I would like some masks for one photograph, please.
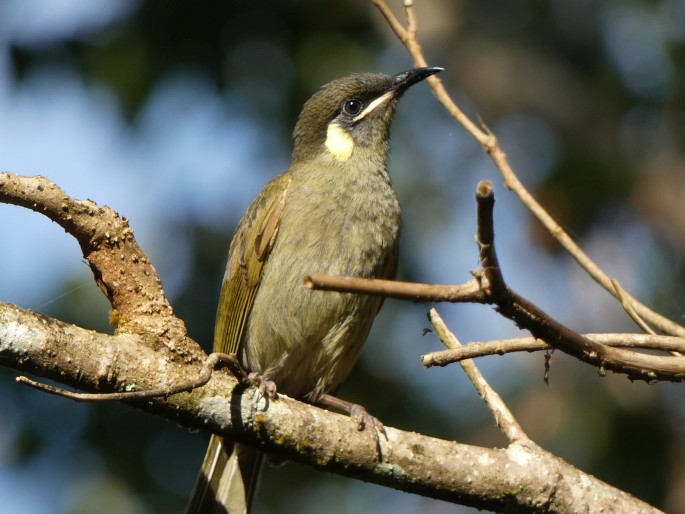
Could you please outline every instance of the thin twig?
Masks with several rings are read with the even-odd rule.
[[[388,5],[382,0],[373,0],[375,5],[386,19],[390,27],[401,42],[405,45],[408,38],[407,32],[399,20],[394,15]]]
[[[36,381],[24,376],[17,377],[16,381],[44,392],[81,402],[139,401],[159,397],[168,397],[172,395],[193,390],[203,386],[209,381],[216,366],[220,364],[228,367],[241,379],[241,373],[235,371],[237,362],[234,355],[218,353],[211,353],[203,364],[198,377],[185,383],[172,386],[140,391],[131,390],[108,393],[86,393],[71,391],[44,383]]]
[[[626,293],[618,281],[614,279],[610,279],[613,286],[617,297],[626,312],[637,325],[646,333],[652,335],[656,335],[655,331],[640,317],[626,297]],[[674,356],[682,356],[681,351],[671,351],[670,353]]]
[[[620,284],[616,279],[611,279],[611,283],[618,299],[626,312],[643,331],[648,334],[655,335],[655,333],[639,315],[635,311],[630,303],[627,299],[624,290]]]
[[[485,299],[481,284],[474,279],[461,285],[447,285],[418,283],[379,279],[372,279],[343,276],[333,276],[318,274],[313,274],[305,278],[305,287],[312,290],[349,292],[417,301],[450,302],[466,302],[483,303]]]
[[[452,100],[444,87],[442,81],[434,75],[427,79],[438,101],[446,108],[450,115],[458,121],[483,147],[491,146],[491,136],[482,131],[463,112]],[[416,67],[427,67],[427,61],[417,40],[411,38],[408,32],[387,5],[385,0],[374,0],[374,3],[389,24],[393,31],[408,50]],[[413,19],[416,25],[416,17],[413,8],[413,3],[404,3],[405,14]]]
[[[403,5],[404,6],[407,18],[407,34],[409,41],[415,43],[413,44],[418,45],[418,40],[417,35],[418,31],[417,26],[417,22],[414,9],[413,8],[413,0],[404,0]]]
[[[469,359],[460,361],[460,364],[473,384],[479,395],[484,401],[492,413],[498,426],[505,435],[510,443],[530,442],[530,440],[516,420],[513,415],[499,395],[487,382],[473,361]],[[439,338],[448,349],[455,350],[462,346],[456,337],[447,327],[436,309],[432,308],[429,312],[429,319],[434,327]]]
[[[466,359],[470,359],[487,356],[500,355],[517,352],[525,352],[545,351],[554,348],[541,340],[531,337],[522,337],[499,340],[491,340],[483,342],[469,342],[454,350],[443,350],[429,353],[420,357],[425,367],[438,366],[443,366]],[[685,351],[685,339],[680,337],[640,334],[603,333],[601,334],[584,334],[584,336],[598,343],[613,347],[666,351],[668,352]]]

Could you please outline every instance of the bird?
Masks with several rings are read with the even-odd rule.
[[[353,415],[365,412],[362,408],[333,396],[352,370],[383,301],[382,297],[306,290],[303,278],[316,272],[331,275],[392,279],[396,275],[401,224],[400,206],[388,170],[390,127],[399,100],[407,89],[443,69],[438,67],[421,67],[393,75],[381,73],[356,73],[325,84],[305,103],[294,128],[292,161],[288,170],[272,179],[252,202],[237,227],[230,246],[218,305],[214,335],[214,351],[234,355],[241,367],[261,384],[275,385],[277,392],[307,402],[341,408]],[[185,514],[249,514],[263,454],[251,447],[212,434],[202,468]]]

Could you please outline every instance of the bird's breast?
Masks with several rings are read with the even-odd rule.
[[[286,203],[284,219],[294,221],[291,227],[282,226],[283,231],[294,232],[291,236],[298,241],[298,247],[324,268],[319,272],[360,276],[388,275],[382,266],[395,256],[395,249],[401,225],[399,204],[396,195],[383,170],[363,174],[350,173],[345,177],[324,177],[320,180],[309,181],[301,187],[296,187]]]
[[[380,172],[370,176],[355,177],[351,174],[329,180],[324,176],[299,182],[296,174],[288,191],[277,239],[263,271],[262,282],[250,317],[246,355],[248,368],[260,371],[275,381],[281,391],[292,396],[308,395],[312,398],[336,389],[349,372],[356,359],[382,301],[379,297],[308,290],[304,286],[304,277],[315,273],[363,277],[390,278],[395,274],[400,226],[400,211],[396,196],[388,180]]]

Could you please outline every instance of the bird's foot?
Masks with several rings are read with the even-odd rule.
[[[260,373],[256,372],[252,372],[247,375],[247,380],[252,386],[256,387],[261,395],[266,398],[272,400],[277,398],[277,388],[275,382],[265,379]]]
[[[362,431],[367,427],[372,428],[371,432],[375,445],[379,461],[382,460],[381,446],[380,439],[380,433],[387,440],[387,434],[383,423],[377,418],[369,413],[363,406],[349,402],[328,394],[324,394],[317,402],[323,406],[336,408],[347,412],[352,419],[357,422],[357,430]]]
[[[387,441],[387,436],[384,425],[379,419],[372,415],[363,407],[357,404],[351,404],[349,414],[351,418],[357,422],[357,429],[361,431],[365,429],[368,426],[374,428],[377,433],[382,434]]]
[[[246,386],[252,386],[256,387],[261,395],[270,399],[275,399],[277,396],[277,389],[276,385],[273,381],[265,380],[259,372],[247,372],[240,362],[235,354],[222,354],[223,359],[222,362],[241,383]]]

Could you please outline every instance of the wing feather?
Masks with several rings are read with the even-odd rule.
[[[214,351],[238,354],[244,341],[247,324],[261,280],[262,272],[276,241],[291,179],[290,175],[286,173],[273,179],[261,192],[251,205],[238,226],[229,251],[229,256],[220,296],[214,338]]]

